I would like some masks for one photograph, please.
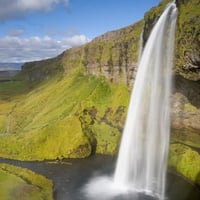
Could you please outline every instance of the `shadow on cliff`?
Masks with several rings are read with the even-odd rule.
[[[175,85],[174,92],[178,92],[182,94],[187,97],[190,103],[195,106],[195,107],[200,108],[200,89],[199,91],[200,85],[200,81],[194,81],[186,79],[183,77],[179,75],[176,75],[174,78],[174,83]]]

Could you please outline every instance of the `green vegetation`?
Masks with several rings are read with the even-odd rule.
[[[200,153],[199,155],[200,147],[200,142],[199,144],[200,139],[200,135],[198,132],[185,130],[173,130],[171,136],[171,141],[169,159],[169,166],[173,167],[175,170],[200,186]]]
[[[193,112],[197,111],[198,113],[198,109],[196,107],[189,103],[188,103],[184,105],[184,110],[191,112]]]
[[[91,75],[84,75],[82,68],[77,68],[70,71],[67,76],[62,78],[60,75],[56,75],[55,77],[37,84],[26,94],[21,95],[20,92],[22,86],[17,88],[14,82],[8,87],[14,89],[16,94],[18,90],[20,94],[9,100],[2,100],[0,106],[1,106],[0,117],[0,156],[5,157],[23,160],[37,160],[63,158],[67,157],[74,158],[82,158],[90,155],[93,144],[90,137],[95,137],[98,153],[115,153],[117,143],[119,139],[120,133],[118,128],[116,128],[117,124],[123,124],[125,116],[125,108],[117,113],[109,114],[110,119],[106,119],[105,114],[108,108],[112,108],[115,113],[121,106],[126,108],[129,100],[129,93],[126,86],[110,84],[102,77],[98,77]],[[85,121],[84,109],[96,108],[96,116],[92,126]],[[99,150],[99,147],[102,146],[102,141],[107,141],[107,143],[112,143],[111,147]],[[103,116],[107,124],[105,129],[97,127],[103,122]],[[110,134],[114,138],[112,142],[108,141],[111,137]],[[5,86],[1,86],[0,88],[6,88]]]
[[[100,154],[116,154],[116,152],[117,152],[120,139],[121,134],[120,133],[118,129],[110,126],[104,122],[100,123],[96,123],[93,128],[93,130],[96,134],[96,140],[98,141],[97,144],[96,148],[96,152]]]
[[[108,74],[112,81],[116,69],[113,68],[115,67],[119,68],[117,70],[119,73],[118,77],[116,77],[118,83],[119,81],[124,69],[127,71],[128,64],[129,65],[137,62],[138,57],[139,43],[144,21],[142,20],[132,25],[115,31],[106,33],[106,34],[95,39],[89,43],[81,47],[73,48],[64,52],[62,59],[63,67],[67,73],[71,69],[82,66],[86,68],[86,71],[95,73],[96,75],[101,74],[106,75],[108,71]]]
[[[175,142],[185,144],[191,147],[196,148],[200,148],[200,134],[197,132],[185,130],[173,130],[171,136],[171,142],[173,143],[177,143]]]
[[[36,174],[33,172],[29,170],[21,168],[6,164],[0,164],[0,199],[9,200],[14,200],[18,199],[23,200],[53,200],[53,186],[52,181],[51,181],[40,175]]]
[[[25,81],[10,81],[8,82],[0,82],[0,103],[3,100],[9,100],[13,99],[16,95],[22,95],[24,93],[28,92],[28,91],[30,88],[30,83],[29,83]]]
[[[189,147],[182,144],[174,143],[176,144],[171,144],[170,149],[169,165],[174,168],[180,173],[189,179],[196,183],[200,186],[200,175],[199,177],[200,169],[200,157],[199,153],[193,150]]]
[[[199,75],[198,70],[194,69],[198,66],[199,44],[200,39],[199,36],[200,25],[199,6],[199,0],[186,0],[185,3],[180,4],[179,11],[179,16],[177,30],[177,36],[176,34],[177,41],[176,58],[177,56],[176,63],[176,69],[180,74],[189,79],[195,80],[199,80]]]
[[[176,37],[175,64],[176,62],[175,71],[176,73],[181,75],[186,78],[192,80],[199,80],[200,76],[198,68],[199,68],[198,59],[199,61],[199,40],[200,42],[199,33],[200,27],[199,4],[199,0],[179,0],[178,7],[178,15],[177,24]],[[158,6],[154,7],[149,11],[145,14],[144,19],[145,22],[144,39],[146,41],[154,25],[166,6],[172,0],[162,0]]]

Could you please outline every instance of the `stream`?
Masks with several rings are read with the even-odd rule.
[[[29,169],[50,179],[53,180],[54,188],[54,200],[89,200],[81,194],[81,190],[86,183],[93,177],[104,175],[108,175],[113,173],[116,161],[116,157],[101,155],[96,155],[88,158],[82,159],[65,159],[61,161],[40,161],[42,162],[34,161],[19,161],[1,158],[0,159],[0,163],[5,163]],[[191,184],[182,177],[177,175],[172,172],[168,172],[167,177],[167,187],[166,191],[167,195],[167,200],[200,200],[200,190]],[[119,197],[111,200],[132,200],[134,196]],[[152,200],[152,197],[143,197],[145,196],[137,198],[137,200]],[[97,197],[96,199],[101,199],[101,197]]]

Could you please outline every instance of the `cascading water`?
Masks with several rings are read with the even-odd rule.
[[[167,162],[170,130],[170,105],[171,83],[173,60],[175,29],[177,10],[175,3],[170,3],[163,13],[154,27],[150,36],[147,42],[141,58],[131,98],[127,117],[119,153],[118,159],[114,176],[114,182],[116,186],[143,192],[159,196],[160,198],[164,198],[165,188],[165,178]]]
[[[106,200],[111,199],[115,196],[131,192],[131,194],[138,194],[142,193],[158,197],[163,200],[165,196],[165,181],[168,153],[170,129],[170,103],[171,85],[174,47],[175,29],[177,14],[177,9],[175,3],[170,3],[163,13],[154,27],[141,56],[132,94],[125,126],[114,176],[111,178],[104,176],[98,177],[89,182],[85,187],[83,191],[87,198],[88,199],[97,199]],[[134,195],[134,199],[138,198]],[[144,199],[139,197],[142,200]]]

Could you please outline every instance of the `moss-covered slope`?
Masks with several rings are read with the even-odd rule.
[[[200,80],[200,11],[199,13],[200,7],[200,1],[198,0],[179,0],[179,17],[177,27],[176,60],[176,72],[186,78],[192,80]]]
[[[36,174],[33,172],[29,170],[14,166],[6,164],[0,164],[0,199],[5,200],[14,200],[18,199],[23,200],[53,200],[53,186],[52,181],[51,181],[40,175]]]
[[[24,160],[33,160],[52,159],[68,157],[75,157],[82,158],[90,155],[92,150],[98,153],[115,153],[116,151],[120,136],[120,131],[122,127],[129,98],[128,97],[129,94],[126,86],[118,85],[113,85],[109,83],[102,77],[98,77],[91,75],[84,75],[81,67],[71,71],[67,76],[63,78],[59,75],[49,80],[40,83],[33,89],[26,94],[20,94],[23,85],[16,86],[17,82],[10,83],[10,92],[19,90],[19,94],[9,100],[2,98],[0,106],[0,156]],[[2,86],[7,83],[0,83],[2,93],[7,90],[6,86]]]

